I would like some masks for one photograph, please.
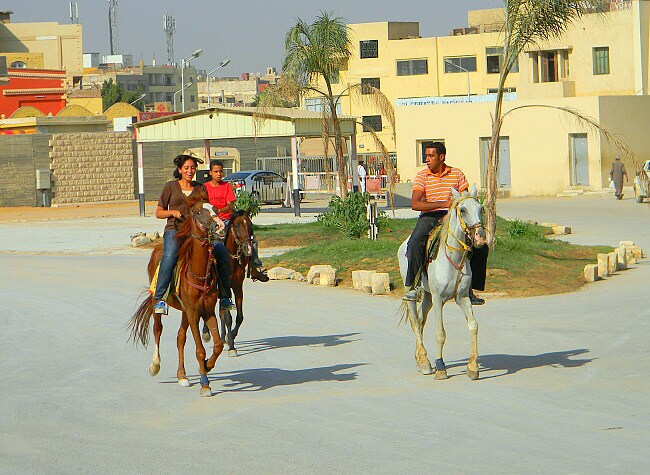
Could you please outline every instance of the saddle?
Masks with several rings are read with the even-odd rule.
[[[414,286],[417,287],[421,286],[422,278],[422,273],[426,265],[434,260],[437,256],[439,249],[439,243],[441,238],[442,222],[429,232],[429,234],[425,248],[425,258],[422,265],[418,270],[414,282]]]

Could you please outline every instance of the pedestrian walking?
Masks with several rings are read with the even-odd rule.
[[[615,195],[617,200],[621,200],[623,197],[622,186],[623,188],[623,180],[628,181],[628,176],[624,164],[620,161],[620,156],[616,156],[615,160],[612,164],[610,171],[610,179],[614,184],[615,191]]]

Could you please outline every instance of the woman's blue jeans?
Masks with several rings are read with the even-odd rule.
[[[216,259],[217,265],[217,272],[218,272],[221,285],[219,285],[219,294],[220,298],[230,298],[231,294],[230,267],[230,255],[224,243],[220,241],[216,241],[213,246],[213,254]]]
[[[156,288],[153,298],[156,300],[162,300],[170,284],[175,266],[177,261],[178,249],[178,242],[175,237],[177,232],[174,228],[169,230],[165,231],[163,238],[163,255],[160,263]]]

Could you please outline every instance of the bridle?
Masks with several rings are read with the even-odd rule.
[[[231,258],[238,261],[241,266],[243,257],[250,257],[252,254],[253,247],[255,243],[255,237],[253,233],[248,233],[246,238],[239,237],[234,228],[235,224],[234,220],[240,217],[247,216],[245,213],[232,219],[229,225],[228,233],[231,234],[236,245],[236,250],[235,254],[230,254]]]
[[[218,236],[218,228],[217,224],[213,218],[213,213],[210,207],[203,205],[198,213],[193,207],[192,212],[192,219],[194,226],[202,234],[198,235],[191,232],[191,238],[198,240],[202,247],[208,247],[208,257],[204,276],[196,275],[189,264],[191,260],[191,247],[186,261],[183,266],[183,270],[200,283],[196,284],[187,278],[187,283],[191,286],[206,293],[212,288],[212,280],[213,274],[211,270],[212,244]],[[201,221],[201,216],[206,213],[202,210],[206,210],[210,213],[207,224]]]
[[[447,230],[448,236],[445,240],[445,255],[447,259],[458,271],[462,271],[465,259],[467,254],[476,243],[476,230],[483,227],[482,223],[480,221],[470,226],[467,225],[460,211],[460,204],[467,199],[474,199],[472,195],[459,198],[454,204],[454,209],[457,218],[463,231],[464,236],[464,240],[462,241],[452,232],[449,225]],[[460,261],[457,265],[451,258],[448,251],[458,251],[463,253]],[[449,244],[449,235],[461,246],[455,247]]]

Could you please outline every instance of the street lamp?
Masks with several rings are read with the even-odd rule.
[[[130,105],[133,105],[137,102],[143,99],[146,95],[146,93],[144,93],[134,100],[135,101],[130,102]]]
[[[194,51],[189,59],[181,59],[181,84],[185,84],[184,77],[184,70],[187,64],[193,59],[197,58],[203,53],[203,49],[198,49]],[[185,96],[184,91],[186,88],[182,86],[181,91],[182,112],[185,112]]]
[[[182,92],[193,84],[193,81],[189,81],[181,89],[177,91],[173,94],[173,98],[174,112],[178,111],[177,110],[176,103],[176,95]]]
[[[209,108],[210,106],[211,99],[210,92],[210,75],[212,74],[219,69],[224,67],[230,63],[230,59],[227,59],[220,62],[218,67],[217,67],[208,73],[207,74],[207,83],[206,85],[208,98],[207,102]]]
[[[470,102],[470,76],[469,73],[471,72],[461,66],[452,62],[448,59],[444,58],[444,62],[456,67],[461,70],[467,73],[467,86],[468,90],[467,92],[468,102]]]

